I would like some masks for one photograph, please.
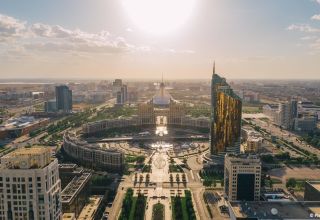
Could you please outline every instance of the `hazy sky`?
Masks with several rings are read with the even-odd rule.
[[[162,72],[165,78],[211,78],[212,60],[216,59],[216,71],[228,78],[279,78],[320,79],[320,0],[89,0],[0,0],[0,78],[117,78],[161,78]]]

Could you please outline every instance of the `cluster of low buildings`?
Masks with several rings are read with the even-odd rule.
[[[241,130],[241,134],[243,150],[243,153],[256,153],[260,152],[262,147],[264,143],[264,139],[262,136],[262,134],[256,131],[251,127],[247,126],[243,126]]]
[[[235,94],[236,92],[237,94],[243,101],[243,102],[250,103],[256,103],[260,102],[260,98],[259,93],[247,90],[235,90]]]
[[[22,117],[10,118],[2,124],[0,126],[0,139],[11,138],[15,138],[28,134],[32,131],[47,125],[50,121],[48,118],[44,118],[36,119],[35,117],[31,116],[20,116]]]
[[[0,91],[0,107],[4,107],[21,106],[25,106],[34,104],[35,101],[44,99],[50,95],[46,92],[42,91],[25,91],[15,90],[13,91]]]

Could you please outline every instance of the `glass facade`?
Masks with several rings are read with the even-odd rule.
[[[235,153],[239,153],[240,149],[241,122],[242,104],[241,100],[233,91],[227,83],[225,79],[221,77],[214,73],[212,78],[211,93],[211,135],[211,155],[216,156],[222,160],[226,152]]]
[[[71,112],[72,110],[72,92],[67,86],[63,85],[61,86],[56,86],[55,93],[56,91],[56,107],[58,111]]]
[[[255,191],[255,175],[253,174],[238,174],[237,177],[237,200],[240,201],[254,201]]]

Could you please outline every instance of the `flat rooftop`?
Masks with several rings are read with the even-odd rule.
[[[238,165],[248,165],[246,164],[250,163],[250,165],[257,165],[261,164],[261,160],[257,156],[253,155],[240,154],[236,155],[232,154],[227,154],[225,158],[227,159],[228,158],[233,165],[237,164]]]
[[[76,219],[75,214],[76,213],[63,213],[62,220],[72,220]]]
[[[50,150],[49,148],[41,147],[32,147],[28,148],[20,148],[3,156],[4,158],[8,158],[22,156],[41,155],[49,152],[50,154]]]
[[[82,210],[80,214],[77,219],[80,220],[90,220],[94,219],[94,216],[97,210],[98,209],[101,202],[102,198],[101,196],[92,196],[90,197],[89,198],[89,202]]]
[[[48,120],[48,118],[43,118],[37,119],[32,116],[20,116],[22,117],[15,118],[11,118],[6,121],[0,125],[0,130],[8,130],[13,129],[22,128],[38,123],[42,121]]]
[[[61,193],[61,202],[64,203],[68,203],[72,201],[76,196],[83,188],[88,181],[90,180],[91,174],[92,173],[83,173],[82,175],[78,177],[74,177],[72,180],[65,188]]]
[[[236,218],[247,218],[268,219],[315,219],[315,217],[312,217],[312,214],[318,214],[320,210],[320,202],[269,202],[262,201],[258,202],[229,202],[230,205],[229,210],[232,210]]]
[[[75,169],[77,166],[77,164],[59,164],[59,168],[64,169],[73,169],[71,168]]]
[[[320,181],[307,181],[307,183],[308,183],[317,190],[320,191]]]

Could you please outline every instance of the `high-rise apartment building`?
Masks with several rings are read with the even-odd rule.
[[[57,220],[61,219],[61,205],[60,198],[61,186],[58,171],[58,163],[57,159],[52,159],[50,149],[38,147],[36,148],[22,148],[14,151],[6,155],[1,158],[0,177],[0,219],[11,220]]]
[[[242,102],[240,98],[236,95],[228,84],[227,85],[226,79],[221,77],[215,73],[215,67],[214,65],[211,86],[211,128],[210,143],[211,155],[213,162],[219,164],[223,164],[224,157],[226,153],[240,153],[241,122],[242,106]]]
[[[295,125],[295,121],[298,116],[298,105],[297,100],[292,99],[292,100],[281,103],[279,103],[279,107],[278,110],[279,116],[276,121],[277,124],[285,129],[290,130],[294,130]]]
[[[122,80],[120,79],[115,79],[112,84],[112,92],[114,95],[118,94],[116,93],[121,91],[122,84]]]
[[[119,105],[123,105],[128,100],[128,96],[127,85],[123,84],[121,79],[117,79],[113,82],[112,87],[112,89],[113,93],[116,98],[116,104]]]
[[[261,173],[261,162],[259,158],[255,156],[249,155],[250,156],[244,155],[229,155],[227,154],[225,158],[224,173],[224,190],[227,197],[229,201],[258,201],[260,197]]]
[[[60,86],[56,86],[55,93],[56,91],[56,107],[57,111],[67,112],[71,112],[72,110],[72,92],[66,85],[62,85]]]

